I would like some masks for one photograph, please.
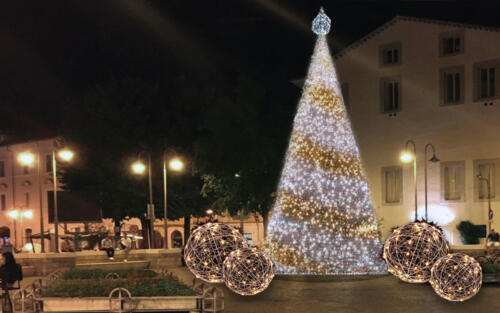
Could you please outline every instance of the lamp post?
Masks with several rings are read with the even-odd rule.
[[[164,248],[168,250],[168,236],[167,205],[167,162],[166,154],[167,150],[165,148],[163,155],[163,183],[164,217]],[[184,163],[178,158],[173,158],[169,163],[170,169],[174,171],[181,171],[184,167]]]
[[[428,218],[428,194],[427,173],[427,162],[429,161],[433,163],[436,163],[440,161],[436,156],[436,151],[434,146],[430,143],[427,143],[425,147],[424,156],[425,160],[424,165],[424,171],[425,189],[425,193],[424,191],[425,197],[425,219],[427,222]],[[427,154],[428,148],[432,148],[433,153],[432,157],[428,160],[427,159]]]
[[[143,175],[146,169],[146,165],[141,161],[142,154],[147,153],[148,159],[148,174],[149,196],[149,202],[147,206],[147,213],[146,217],[150,220],[150,231],[148,243],[148,248],[154,248],[154,207],[153,198],[152,181],[151,158],[151,154],[146,151],[141,151],[138,155],[138,160],[132,164],[132,171],[136,174]]]
[[[402,162],[407,163],[411,162],[413,160],[414,183],[414,193],[415,213],[415,221],[417,221],[418,217],[418,213],[417,192],[417,173],[416,152],[416,146],[413,140],[408,140],[405,145],[405,149],[401,155],[400,158]],[[411,154],[408,150],[408,146],[411,144],[413,147],[413,154]]]
[[[58,217],[57,187],[57,156],[63,161],[68,162],[72,159],[74,155],[72,151],[67,149],[63,149],[58,151],[53,149],[52,156],[52,169],[53,179],[54,213],[54,222],[55,248],[55,252],[59,254],[59,239],[58,234],[59,236],[58,226],[59,222]]]
[[[17,221],[19,218],[20,222],[20,226],[22,230],[22,224],[23,218],[26,218],[31,219],[33,216],[33,212],[30,210],[26,211],[20,210],[13,210],[8,212],[7,215],[13,219],[14,227],[14,236],[15,240],[14,244],[14,248],[17,249],[18,244],[17,235]]]
[[[480,173],[475,176],[480,180],[482,180],[486,181],[487,186],[488,204],[488,229],[487,233],[490,233],[491,229],[491,225],[493,216],[493,212],[491,208],[491,197],[490,182],[489,178],[483,177]]]
[[[39,143],[37,140],[37,148],[38,152],[37,159],[37,176],[38,182],[39,204],[40,225],[41,245],[41,252],[43,253],[45,252],[44,229],[44,225],[43,202],[42,188],[41,167],[41,156],[39,147]],[[35,159],[34,153],[27,152],[23,152],[18,155],[18,160],[21,164],[25,166],[29,166],[33,164]]]

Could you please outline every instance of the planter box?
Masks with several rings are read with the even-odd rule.
[[[132,297],[129,301],[124,301],[123,306],[123,310],[133,310],[133,312],[150,311],[158,310],[159,311],[173,311],[200,312],[202,305],[202,296],[174,296],[172,297]],[[62,298],[52,297],[50,298],[43,298],[37,299],[43,303],[43,312],[109,312],[110,308],[110,299],[106,297],[71,298]],[[119,308],[119,303],[115,297],[113,304],[114,309]]]

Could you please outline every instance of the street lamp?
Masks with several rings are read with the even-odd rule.
[[[489,178],[485,177],[483,177],[480,173],[475,176],[480,180],[482,180],[486,181],[488,194],[488,233],[490,233],[491,229],[491,225],[493,217],[493,212],[491,208],[491,195],[490,182]]]
[[[167,160],[166,155],[167,149],[165,149],[163,155],[163,179],[164,213],[164,248],[168,250],[168,237],[167,204]],[[182,160],[176,157],[169,161],[169,166],[171,170],[179,172],[183,170],[184,164]]]
[[[43,202],[42,188],[41,165],[41,157],[39,144],[37,140],[37,151],[38,149],[37,158],[37,172],[39,200],[40,229],[41,251],[43,253],[45,252],[44,235],[44,225]],[[18,155],[18,160],[21,164],[25,166],[32,166],[35,160],[35,155],[30,152],[23,152]]]
[[[58,227],[59,222],[58,219],[58,214],[57,191],[57,158],[58,158],[65,162],[70,162],[73,158],[74,154],[71,150],[67,149],[63,149],[59,150],[52,150],[52,169],[53,179],[54,211],[54,217],[55,239],[55,252],[59,254],[59,239],[58,234],[59,236]]]
[[[427,222],[428,216],[428,193],[427,172],[427,162],[429,161],[433,163],[436,163],[440,161],[436,156],[436,151],[434,146],[430,143],[428,143],[425,147],[424,156],[425,160],[424,161],[424,170],[425,190],[424,192],[425,196],[425,219]],[[427,154],[428,148],[432,148],[433,154],[431,158],[427,160]]]
[[[20,225],[22,229],[22,222],[24,218],[26,218],[31,219],[33,216],[33,212],[30,210],[26,211],[18,210],[12,210],[7,213],[9,217],[13,219],[14,227],[14,235],[15,241],[14,246],[17,250],[17,223],[18,218],[20,221]]]
[[[147,206],[147,216],[150,220],[150,233],[149,237],[148,248],[154,248],[154,208],[153,197],[152,182],[151,159],[151,154],[146,151],[141,151],[138,155],[137,161],[132,164],[132,169],[133,173],[140,175],[144,174],[146,169],[146,165],[142,162],[141,158],[142,154],[147,153],[148,158],[148,162],[147,166],[148,170],[149,194],[149,202]]]
[[[416,153],[416,146],[413,140],[408,140],[405,145],[405,149],[401,155],[400,156],[401,161],[405,163],[409,163],[413,160],[414,182],[414,194],[415,200],[414,198],[415,206],[415,220],[416,222],[418,218],[417,195],[417,174]],[[410,143],[413,147],[413,154],[409,152],[408,147]]]

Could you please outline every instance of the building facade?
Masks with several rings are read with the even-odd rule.
[[[494,214],[492,227],[500,229],[500,30],[486,27],[398,16],[351,45],[336,56],[336,65],[344,97],[357,139],[370,185],[374,205],[381,222],[383,237],[388,235],[392,227],[405,224],[414,219],[414,202],[413,163],[402,164],[399,157],[408,139],[416,142],[417,172],[417,189],[419,217],[423,217],[425,208],[424,162],[433,156],[432,147],[424,154],[425,146],[430,143],[435,147],[439,162],[427,162],[428,174],[428,219],[442,226],[449,241],[454,245],[462,245],[461,239],[456,227],[461,221],[469,221],[477,225],[486,225],[488,221],[488,191],[486,181],[477,179],[477,173],[491,181],[491,201]]]

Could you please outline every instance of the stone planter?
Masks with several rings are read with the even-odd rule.
[[[122,300],[122,307],[124,311],[131,311],[136,312],[157,310],[195,312],[200,312],[202,307],[202,296],[173,296],[171,297],[134,297]],[[70,298],[46,297],[37,299],[42,303],[43,312],[109,312],[112,307],[115,311],[121,305],[107,297]]]

